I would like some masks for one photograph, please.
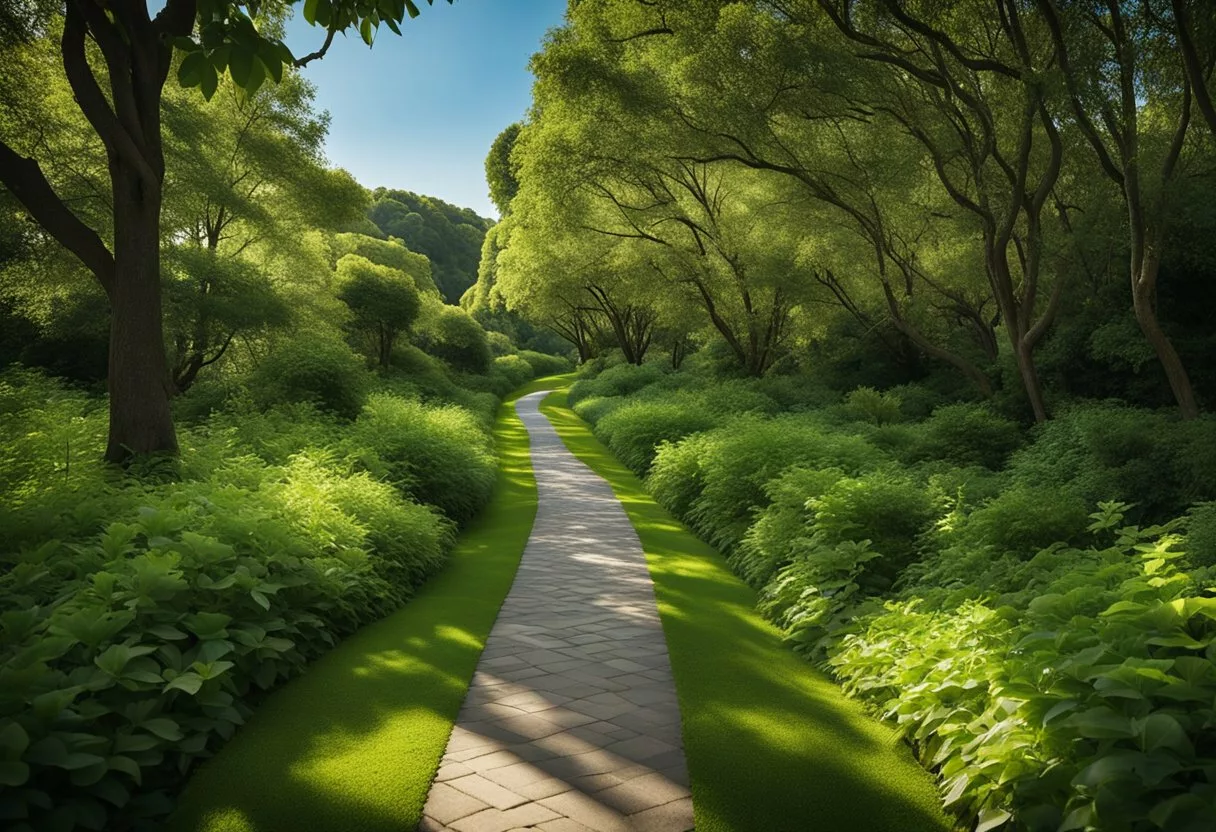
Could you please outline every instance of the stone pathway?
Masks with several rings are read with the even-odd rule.
[[[693,828],[693,813],[682,743],[679,710],[651,581],[636,533],[608,484],[571,454],[538,409],[544,391],[521,398],[515,407],[528,429],[539,498],[538,513],[514,583],[490,634],[424,809],[421,831],[500,832],[529,829],[551,832],[684,832]]]

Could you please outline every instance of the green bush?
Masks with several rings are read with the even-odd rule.
[[[901,401],[899,396],[890,392],[881,393],[869,387],[858,387],[847,395],[842,409],[848,418],[877,425],[887,425],[902,420]]]
[[[494,484],[496,467],[487,430],[468,412],[456,406],[429,406],[417,401],[384,394],[373,394],[350,432],[350,441],[356,449],[371,449],[364,462],[376,474],[385,476],[404,493],[421,502],[435,506],[456,523],[463,524],[472,519],[488,500]]]
[[[822,495],[809,497],[808,507],[814,514],[813,530],[823,533],[832,543],[843,541],[859,542],[868,540],[872,549],[880,556],[866,567],[863,588],[872,591],[888,588],[917,554],[917,540],[934,518],[936,506],[930,492],[921,484],[903,472],[881,469],[853,477],[840,478]]]
[[[1207,567],[1216,566],[1216,503],[1208,502],[1191,507],[1188,518],[1187,551],[1193,565]]]
[[[594,396],[620,396],[632,394],[660,380],[665,372],[658,364],[635,365],[624,363],[608,367],[593,378],[584,378],[575,383],[571,388],[568,395],[568,402],[571,408],[584,399]]]
[[[676,443],[661,444],[657,449],[646,483],[656,500],[676,517],[686,518],[701,495],[704,488],[704,463],[723,443],[725,436],[720,430],[691,435]]]
[[[995,470],[1002,468],[1009,456],[1022,443],[1022,431],[1017,423],[994,414],[983,405],[960,403],[938,407],[921,427],[921,437],[913,451],[913,458],[919,460],[944,460],[959,466],[980,465]]]
[[[751,585],[758,589],[764,587],[778,570],[786,566],[803,551],[810,536],[814,513],[807,502],[822,495],[846,475],[837,468],[820,469],[793,467],[766,483],[765,489],[769,504],[748,529],[739,547],[728,559],[732,568]]]
[[[595,434],[618,458],[639,475],[643,475],[649,468],[659,445],[665,442],[675,442],[690,434],[710,429],[718,423],[709,413],[676,403],[665,403],[653,401],[628,401],[595,422]]]
[[[1084,404],[1064,409],[1056,418],[1038,428],[1035,442],[1014,455],[1009,469],[1016,481],[1031,487],[1068,487],[1089,503],[1113,497],[1134,504],[1136,515],[1158,520],[1179,514],[1192,502],[1216,499],[1216,478],[1210,476],[1216,465],[1216,420],[1206,417],[1184,425],[1173,415],[1109,404]]]
[[[790,466],[839,467],[851,475],[874,468],[884,461],[885,455],[861,437],[832,432],[813,419],[801,416],[788,416],[769,420],[743,417],[706,434],[714,439],[705,457],[698,461],[700,488],[684,518],[707,540],[725,552],[730,553],[742,538],[755,510],[768,504],[764,485]],[[672,473],[663,470],[668,461],[659,453],[651,470],[669,480]]]
[[[435,302],[425,306],[415,329],[416,342],[426,352],[444,361],[457,371],[471,373],[485,373],[489,369],[492,358],[486,332],[476,320],[461,308]]]
[[[573,409],[576,414],[593,426],[614,410],[626,402],[624,397],[615,397],[593,396],[580,401]]]
[[[492,372],[504,376],[509,382],[510,386],[507,392],[523,385],[535,376],[535,371],[529,362],[522,355],[512,355],[497,357],[492,364]]]
[[[1056,489],[1029,489],[1023,486],[1013,486],[971,513],[961,529],[961,537],[965,545],[993,545],[999,552],[1028,557],[1055,542],[1075,542],[1086,529],[1088,512],[1085,502],[1075,493]]]
[[[263,408],[289,403],[310,403],[322,410],[352,419],[358,414],[369,386],[369,375],[364,368],[362,359],[343,343],[322,336],[312,337],[301,336],[275,345],[254,371],[250,379],[250,392],[255,402]]]
[[[573,366],[569,359],[561,356],[557,356],[530,350],[522,350],[517,354],[531,365],[534,376],[539,378],[558,374],[567,373],[573,370]]]
[[[268,457],[333,436],[335,422],[302,405],[280,421],[273,412],[179,431],[187,459],[178,482],[135,481],[102,466],[96,404],[49,381],[8,377],[0,385],[0,420],[43,412],[49,421],[72,430],[82,444],[70,470],[53,470],[59,445],[9,432],[24,455],[21,469],[3,460],[11,488],[0,555],[0,773],[4,782],[3,817],[14,828],[156,828],[172,805],[169,796],[197,761],[211,754],[249,715],[260,693],[292,675],[346,634],[398,606],[441,562],[452,540],[451,524],[435,511],[406,500],[392,488],[325,451],[295,453],[276,465],[251,452],[238,426],[256,441],[309,418],[322,422],[315,430],[299,425],[293,440],[260,449]],[[34,514],[51,518],[50,534],[18,540],[9,528],[35,528]]]

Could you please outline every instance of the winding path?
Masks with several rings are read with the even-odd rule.
[[[521,398],[515,406],[529,433],[540,507],[519,570],[488,639],[425,806],[421,832],[506,832],[531,828],[551,832],[684,832],[693,828],[693,813],[681,735],[680,714],[653,588],[637,535],[609,485],[568,451],[538,407],[545,391]]]

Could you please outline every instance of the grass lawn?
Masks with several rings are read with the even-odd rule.
[[[303,675],[269,697],[227,746],[195,774],[184,792],[169,828],[202,832],[334,832],[344,830],[408,832],[420,821],[427,792],[484,644],[513,579],[531,529],[537,503],[526,429],[514,413],[513,398],[562,383],[560,379],[540,379],[520,390],[500,408],[494,429],[500,467],[495,493],[486,511],[462,536],[447,565],[401,610],[351,636],[308,668]]]
[[[566,407],[564,391],[547,396],[541,408],[569,449],[611,484],[640,537],[654,584],[682,711],[683,733],[698,832],[798,832],[812,830],[848,832],[910,832],[950,830],[953,822],[944,814],[934,782],[890,729],[864,713],[860,704],[847,698],[837,686],[782,644],[780,632],[755,613],[755,592],[730,572],[723,558],[689,532],[650,497],[642,483],[594,438],[588,425]]]

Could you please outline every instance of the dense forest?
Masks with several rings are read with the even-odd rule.
[[[579,369],[567,403],[667,511],[717,550],[791,648],[898,731],[935,782],[958,830],[1211,832],[1216,809],[1216,275],[1216,5],[1200,0],[1077,3],[1066,0],[575,0],[532,61],[533,107],[489,147],[484,170],[499,222],[413,191],[364,187],[323,155],[329,120],[300,70],[346,31],[369,43],[420,13],[410,0],[304,2],[298,11],[326,37],[318,53],[296,56],[280,41],[292,3],[172,0],[151,12],[141,3],[22,0],[0,10],[0,824],[20,829],[162,829],[184,782],[279,688],[364,625],[383,619],[419,594],[490,501],[503,464],[493,438],[504,398],[532,379]]]

